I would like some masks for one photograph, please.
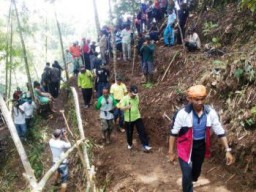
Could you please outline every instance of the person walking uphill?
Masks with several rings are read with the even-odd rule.
[[[153,63],[154,57],[155,45],[151,42],[150,44],[150,38],[148,35],[145,39],[145,43],[144,41],[143,45],[140,50],[142,57],[142,68],[145,79],[145,82],[142,83],[152,83],[153,81],[153,69],[154,71]]]
[[[201,172],[201,168],[205,157],[209,157],[210,155],[209,146],[210,148],[210,128],[220,138],[222,143],[225,148],[226,154],[226,164],[229,165],[233,162],[233,157],[231,153],[230,154],[231,149],[228,144],[227,138],[225,135],[225,131],[222,126],[220,122],[217,114],[215,110],[209,106],[204,104],[207,93],[206,88],[202,85],[196,85],[189,88],[187,92],[187,97],[189,104],[183,108],[178,111],[174,117],[174,121],[173,125],[170,130],[169,147],[169,157],[171,162],[175,161],[176,156],[174,152],[174,144],[177,139],[177,147],[178,157],[182,173],[182,184],[183,192],[193,192],[193,183],[191,182],[196,182]]]
[[[119,103],[122,98],[126,95],[128,91],[126,86],[122,81],[121,77],[117,77],[116,79],[116,83],[112,84],[110,90],[110,92],[113,96],[115,100]],[[119,131],[124,132],[123,125],[124,127],[124,116],[123,111],[118,108],[116,108],[114,112],[114,117],[115,123],[117,123],[117,119],[119,119],[118,125],[119,124],[118,130],[121,130]]]
[[[128,95],[125,96],[120,102],[117,107],[124,111],[124,117],[126,129],[126,133],[128,146],[128,149],[132,149],[133,131],[134,125],[136,126],[139,137],[145,151],[149,151],[151,150],[145,130],[144,126],[139,109],[139,101],[138,90],[137,86],[133,85],[130,88]]]
[[[85,106],[84,107],[84,108],[88,108],[90,104],[91,99],[93,91],[93,75],[90,70],[88,70],[83,67],[82,69],[81,67],[81,72],[78,76],[78,87],[81,88],[84,101]]]
[[[113,116],[114,109],[117,103],[113,96],[109,94],[109,91],[107,87],[103,88],[103,94],[98,100],[96,105],[96,109],[101,111],[100,112],[101,125],[102,127],[101,129],[102,133],[102,137],[105,141],[106,139],[106,144],[109,144],[110,142],[110,136],[112,131],[114,115]]]

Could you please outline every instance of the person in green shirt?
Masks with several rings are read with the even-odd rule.
[[[82,93],[84,101],[85,106],[84,107],[84,108],[88,108],[90,104],[91,99],[93,91],[93,75],[90,70],[88,70],[83,67],[83,68],[80,69],[80,72],[78,76],[78,87],[81,88]]]
[[[104,87],[103,90],[103,95],[97,100],[96,109],[99,110],[100,110],[100,116],[102,136],[103,139],[106,140],[106,144],[109,144],[110,142],[110,136],[112,132],[114,115],[114,109],[117,103],[117,102],[112,95],[109,94],[109,89],[106,87]]]
[[[144,126],[139,109],[139,101],[138,90],[137,86],[133,85],[130,88],[129,93],[124,97],[121,100],[118,105],[119,108],[124,111],[124,118],[126,130],[127,141],[128,145],[128,149],[132,149],[133,131],[134,126],[136,126],[139,137],[145,151],[149,151],[151,150],[145,130]]]
[[[152,83],[153,79],[153,74],[154,68],[153,64],[154,56],[155,46],[153,42],[150,42],[150,38],[151,37],[147,36],[145,37],[145,41],[142,46],[140,50],[140,52],[142,56],[142,70],[145,80],[146,81],[142,83]]]

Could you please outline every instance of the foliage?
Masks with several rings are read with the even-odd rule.
[[[254,0],[242,0],[241,3],[242,8],[246,8],[250,9],[251,12],[254,13],[256,12],[256,1]]]
[[[203,28],[203,32],[204,36],[206,36],[212,33],[212,31],[218,27],[218,24],[217,23],[213,23],[212,21],[208,22],[205,22]]]
[[[140,0],[113,0],[114,4],[115,2],[114,9],[114,13],[116,17],[116,18],[120,18],[124,15],[126,14],[127,15],[131,15],[132,17],[133,13],[133,10],[132,1],[134,1],[134,10],[136,13],[139,8],[139,6]]]
[[[240,60],[237,65],[233,75],[234,75],[235,78],[237,78],[237,80],[245,84],[250,83],[251,83],[255,82],[256,78],[256,71],[254,67],[253,66],[250,61],[246,60]]]
[[[256,117],[256,106],[255,106],[254,107],[253,106],[251,110],[252,116]]]
[[[42,153],[44,152],[45,147],[44,136],[44,132],[47,128],[48,127],[44,127],[42,130],[42,124],[41,126],[42,119],[38,117],[37,117],[33,123],[34,126],[30,129],[29,128],[28,138],[28,142],[27,140],[29,150],[27,150],[28,154],[28,157],[32,167],[34,169],[36,178],[38,178],[42,176],[43,172]]]

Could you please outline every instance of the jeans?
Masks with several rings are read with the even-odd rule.
[[[173,27],[170,26],[172,25],[169,25],[165,28],[164,33],[164,41],[165,45],[174,45],[174,32]]]
[[[142,64],[142,70],[144,75],[153,74],[153,62],[149,61],[144,61]]]
[[[118,117],[119,119],[119,126],[120,128],[124,126],[124,112],[120,109],[116,108],[114,111],[114,120],[116,121]]]
[[[125,122],[126,130],[127,141],[128,145],[132,146],[133,135],[133,131],[134,125],[135,125],[141,142],[143,146],[148,146],[148,140],[147,135],[146,135],[144,126],[143,122],[141,118],[138,119],[132,122]]]
[[[193,192],[193,186],[192,182],[195,181],[197,181],[201,173],[201,168],[204,160],[205,150],[205,143],[204,139],[202,140],[194,140],[193,143],[193,147],[191,157],[191,162],[189,163],[186,162],[180,158],[179,157],[179,161],[182,173],[182,184],[183,192]]]
[[[25,138],[27,133],[27,129],[26,124],[15,124],[16,129],[20,138]]]

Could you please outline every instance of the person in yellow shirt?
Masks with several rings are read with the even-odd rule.
[[[116,100],[118,104],[122,98],[126,95],[128,91],[126,86],[122,81],[121,77],[117,77],[116,79],[116,83],[112,84],[110,90],[110,92],[113,96],[115,100]],[[124,116],[123,111],[118,108],[116,108],[114,112],[114,119],[115,123],[117,123],[117,119],[119,119],[118,126],[119,126],[118,129],[119,131],[123,132],[125,131],[123,127],[124,127]]]
[[[81,89],[84,101],[85,106],[84,107],[84,108],[88,108],[90,104],[91,99],[93,91],[93,75],[91,71],[86,69],[84,67],[80,69],[80,72],[78,76],[78,87]]]

